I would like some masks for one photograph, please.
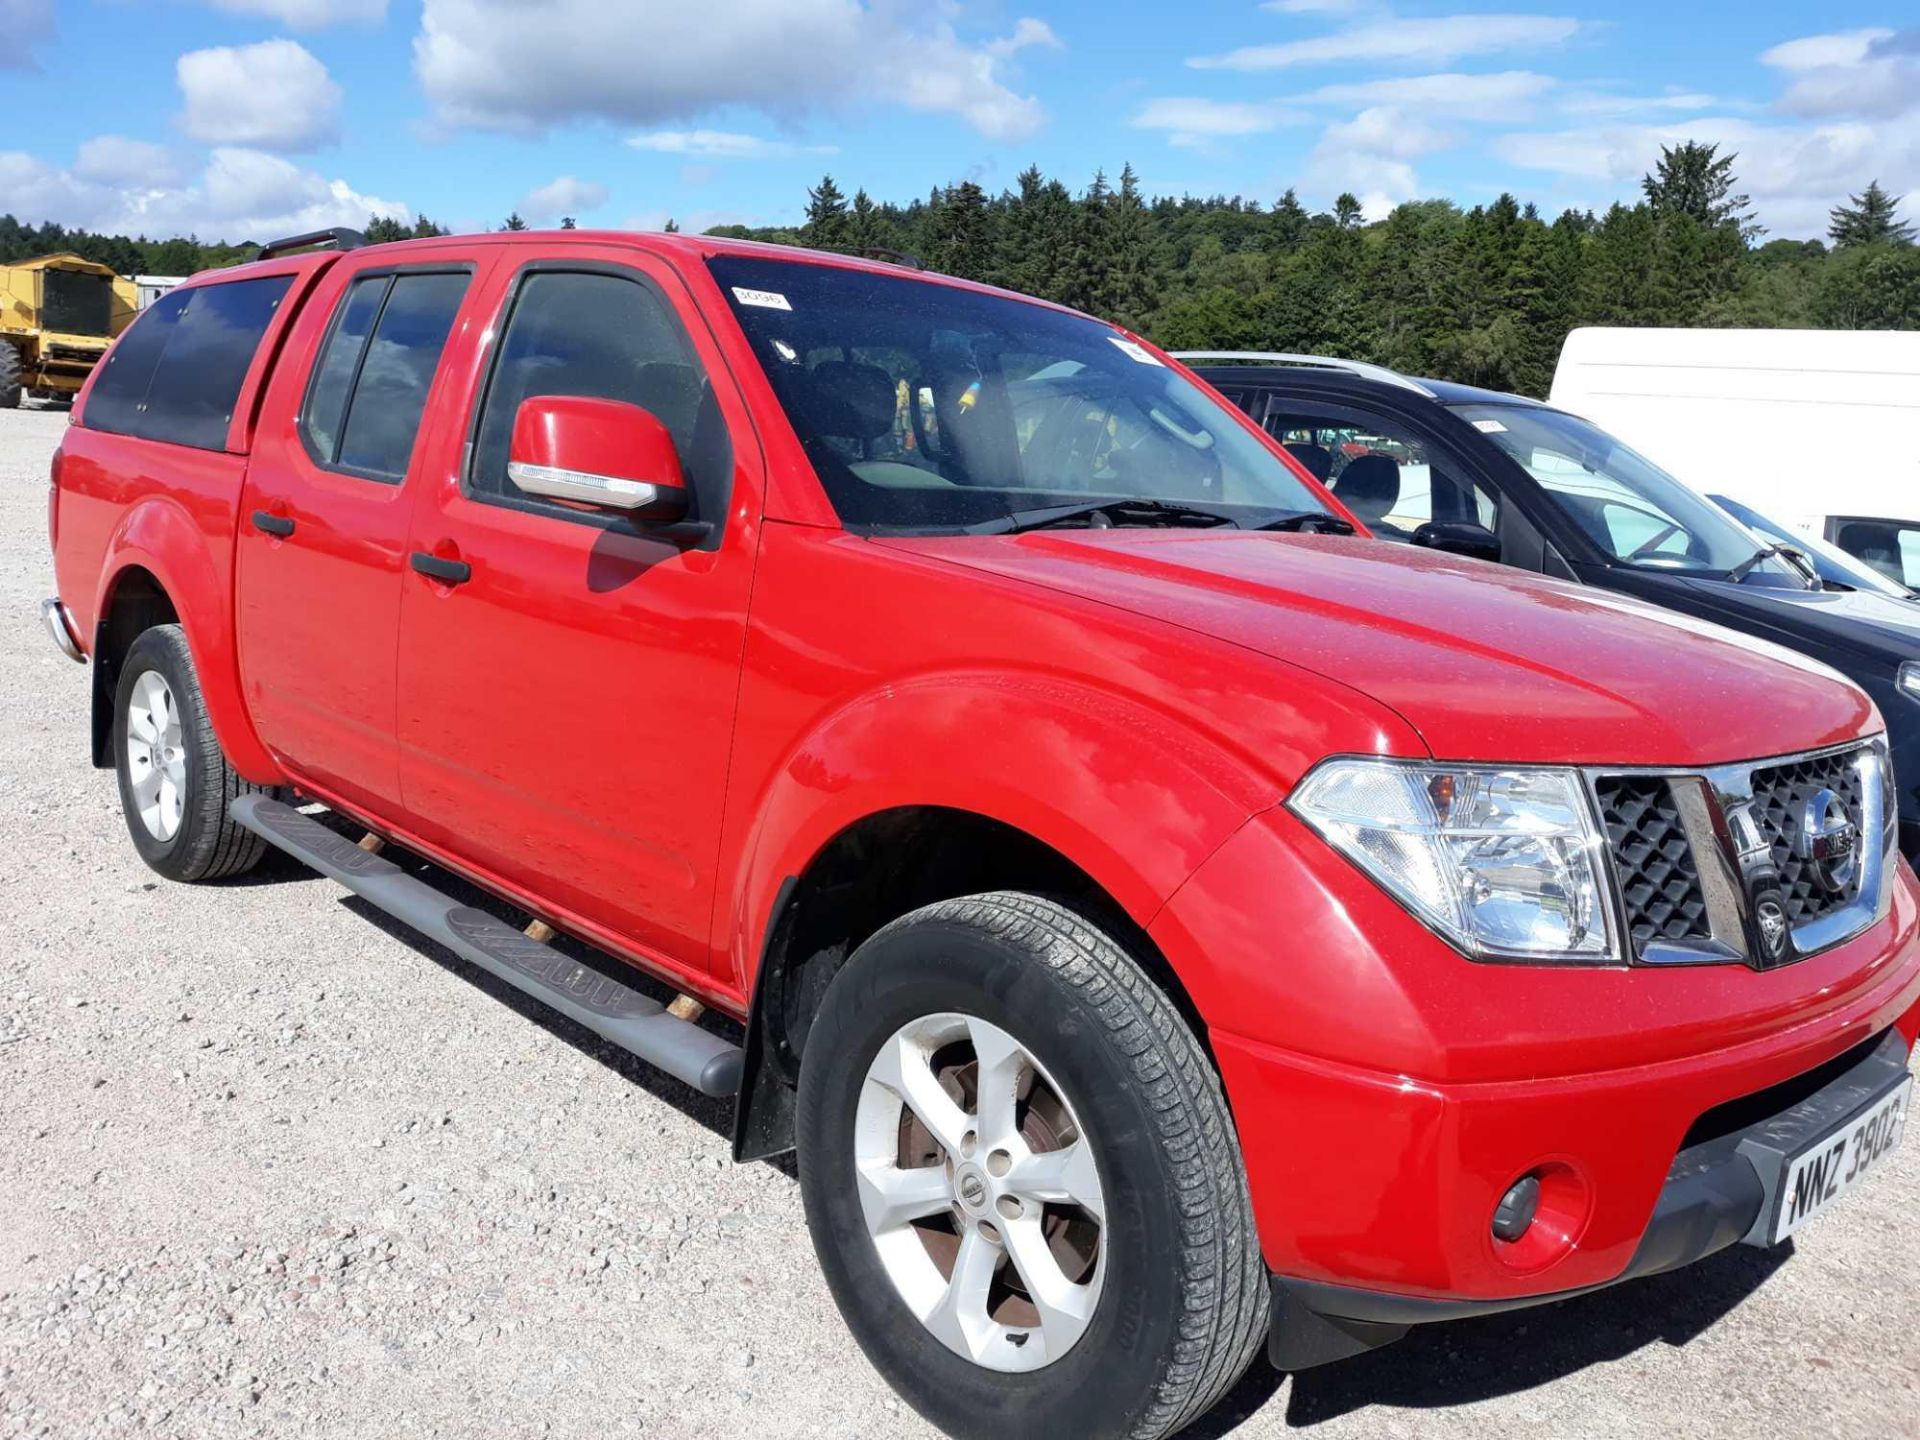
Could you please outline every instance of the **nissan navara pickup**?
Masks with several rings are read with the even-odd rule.
[[[903,1397],[953,1436],[1166,1436],[1209,1409],[1261,1347],[1286,1370],[1342,1359],[1428,1323],[1535,1304],[1795,1234],[1873,1171],[1900,1138],[1920,1004],[1919,889],[1899,855],[1883,719],[1860,689],[1785,650],[1617,597],[1443,553],[1381,544],[1260,427],[1139,336],[1056,306],[895,264],[704,238],[568,231],[358,245],[351,233],[295,239],[171,291],[123,334],[80,398],[52,466],[53,640],[92,668],[91,757],[115,770],[133,846],[160,875],[187,882],[237,876],[276,846],[553,1010],[735,1107],[738,1158],[796,1152],[806,1221],[852,1335]]]

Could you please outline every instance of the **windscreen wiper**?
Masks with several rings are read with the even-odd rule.
[[[1069,524],[1084,519],[1092,529],[1128,525],[1167,526],[1232,526],[1237,523],[1233,515],[1226,511],[1144,497],[1130,497],[1019,510],[965,527],[964,534],[1005,534]]]
[[[1354,527],[1345,520],[1320,511],[1263,511],[1236,513],[1237,507],[1214,508],[1145,497],[1134,497],[1022,510],[965,527],[965,534],[1005,534],[1086,521],[1092,529],[1131,525],[1174,527],[1230,527],[1251,530],[1285,530],[1315,533],[1354,534]]]
[[[1738,583],[1760,563],[1782,552],[1778,545],[1768,545],[1758,550],[1727,572],[1727,580]]]

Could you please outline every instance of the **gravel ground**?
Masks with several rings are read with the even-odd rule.
[[[927,1436],[853,1347],[816,1272],[790,1169],[728,1162],[728,1116],[431,947],[385,928],[335,886],[277,858],[240,884],[189,888],[158,882],[126,840],[111,776],[86,764],[87,673],[55,653],[33,610],[52,587],[45,532],[45,473],[63,414],[0,413],[0,708],[0,921],[12,936],[0,965],[0,1436],[722,1436]],[[1784,1254],[1735,1250],[1684,1273],[1529,1313],[1435,1329],[1373,1355],[1284,1383],[1259,1365],[1195,1436],[1373,1436],[1920,1435],[1919,1232],[1920,1145],[1909,1143],[1880,1176]]]

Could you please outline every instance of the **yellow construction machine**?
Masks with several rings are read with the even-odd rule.
[[[71,400],[113,340],[137,314],[137,288],[108,267],[67,253],[10,265],[0,265],[0,409],[16,408],[25,395]]]

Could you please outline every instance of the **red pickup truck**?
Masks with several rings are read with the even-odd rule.
[[[831,1287],[860,1345],[910,1402],[954,1435],[1162,1436],[1204,1412],[1265,1342],[1274,1364],[1299,1369],[1387,1343],[1413,1325],[1536,1303],[1787,1236],[1862,1178],[1900,1137],[1920,1006],[1920,886],[1897,854],[1883,722],[1861,691],[1790,653],[1613,598],[1434,551],[1380,544],[1239,412],[1142,339],[1068,310],[893,264],[681,236],[569,232],[310,249],[195,278],[147,311],[97,371],[53,462],[54,640],[93,667],[92,757],[116,769],[133,844],[160,874],[187,881],[235,875],[276,845],[507,982],[710,1094],[736,1096],[739,1158],[797,1150],[807,1218]],[[484,909],[445,893],[448,871],[499,897]],[[679,992],[664,1005],[628,966]]]

